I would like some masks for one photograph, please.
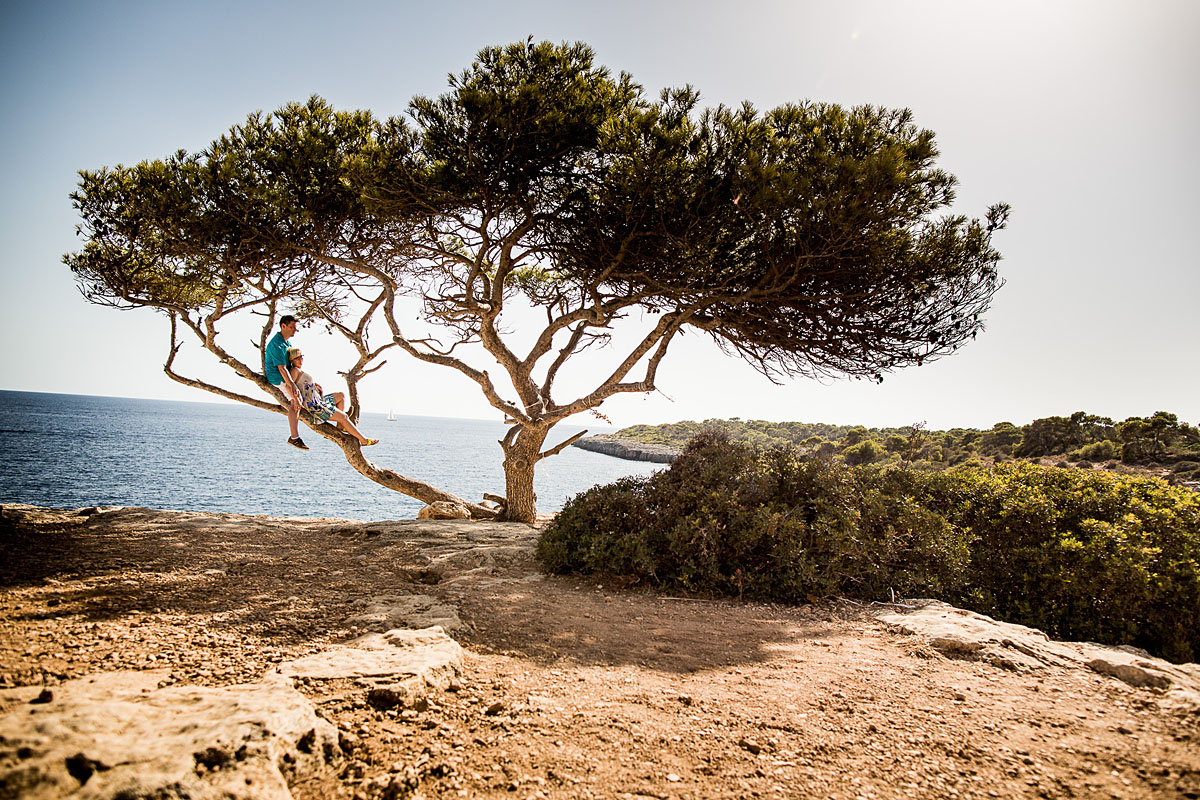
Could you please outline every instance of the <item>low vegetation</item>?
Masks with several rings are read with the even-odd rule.
[[[836,594],[868,600],[930,596],[1003,619],[1041,628],[1054,637],[1134,645],[1175,661],[1200,660],[1200,494],[1158,479],[1103,471],[1046,467],[1016,460],[987,467],[974,460],[946,470],[914,469],[909,461],[852,465],[849,458],[821,458],[791,444],[760,445],[732,438],[726,430],[711,426],[698,432],[668,470],[595,488],[575,497],[543,531],[537,552],[548,571],[606,575],[621,581],[679,591],[796,603]],[[869,441],[865,436],[841,452]]]
[[[1176,484],[1200,480],[1200,429],[1179,420],[1176,414],[1159,411],[1148,417],[1131,417],[1121,422],[1080,411],[1066,417],[1052,415],[1019,427],[1010,422],[998,422],[989,430],[967,429],[927,430],[922,422],[902,428],[872,428],[809,423],[730,420],[689,421],[655,426],[639,425],[626,428],[615,434],[623,438],[681,448],[705,427],[720,429],[732,439],[762,446],[784,443],[798,447],[805,453],[830,457],[851,465],[878,464],[910,464],[921,468],[943,469],[965,463],[995,464],[1015,458],[1058,465],[1102,466],[1116,472],[1155,473]]]

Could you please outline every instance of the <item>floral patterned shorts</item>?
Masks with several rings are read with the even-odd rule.
[[[304,408],[313,416],[323,422],[328,421],[336,411],[335,396],[332,394],[328,394],[321,398],[310,400],[305,403]]]

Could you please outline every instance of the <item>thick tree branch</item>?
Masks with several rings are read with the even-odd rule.
[[[182,345],[177,339],[176,317],[173,313],[170,317],[171,327],[171,344],[168,357],[164,365],[164,371],[166,375],[177,382],[194,388],[198,388],[218,396],[244,403],[260,409],[286,414],[287,410],[285,406],[274,404],[238,393],[228,389],[193,378],[189,378],[178,373],[174,369],[174,362],[177,354]],[[281,400],[286,400],[281,393],[276,392],[277,397]]]
[[[481,389],[491,405],[516,419],[530,421],[523,409],[505,400],[500,396],[486,371],[475,369],[460,359],[445,355],[423,352],[403,334],[394,314],[395,283],[385,272],[363,262],[313,252],[313,257],[376,278],[383,285],[387,300],[382,306],[394,343],[412,356],[424,362],[453,368],[474,381]]]
[[[546,459],[559,453],[567,447],[580,439],[588,433],[586,429],[573,435],[559,444],[539,454],[538,460]]]
[[[653,391],[658,366],[665,355],[670,341],[695,313],[695,308],[668,315],[664,315],[651,333],[647,335],[612,374],[591,393],[570,403],[554,406],[550,409],[552,418],[557,420],[597,407],[610,397],[619,393],[637,393]],[[653,349],[653,353],[648,361],[642,380],[630,383],[622,383],[625,376]]]

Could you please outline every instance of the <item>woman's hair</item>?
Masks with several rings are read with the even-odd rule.
[[[289,365],[297,359],[303,356],[301,350],[297,347],[292,347],[287,349],[286,353]]]

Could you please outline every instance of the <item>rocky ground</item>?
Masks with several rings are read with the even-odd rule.
[[[537,530],[524,526],[466,522],[365,523],[116,509],[59,512],[4,505],[0,530],[0,797],[101,796],[122,769],[124,755],[89,751],[88,738],[105,725],[166,743],[165,716],[227,700],[236,687],[251,687],[263,708],[296,707],[286,724],[241,698],[234,705],[269,762],[253,773],[237,765],[255,748],[222,740],[203,745],[204,725],[188,721],[186,759],[164,754],[162,761],[220,796],[322,798],[771,798],[1200,797],[1200,714],[1194,693],[1200,674],[1128,656],[1139,664],[1048,655],[1004,628],[988,650],[939,634],[907,634],[910,609],[832,601],[800,608],[677,597],[540,574],[531,553]],[[445,656],[436,677],[413,668],[324,670],[319,664],[386,646],[380,632],[441,626],[424,634]],[[111,682],[108,704],[87,705]]]

